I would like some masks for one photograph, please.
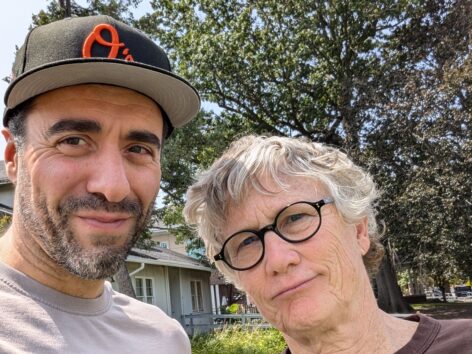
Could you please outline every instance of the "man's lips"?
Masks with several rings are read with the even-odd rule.
[[[125,214],[103,213],[98,212],[96,213],[81,213],[75,216],[90,227],[112,229],[118,228],[132,218],[132,216]]]
[[[318,276],[316,274],[315,276],[293,282],[277,290],[272,297],[272,300],[278,297],[288,295],[293,293],[299,290],[301,290],[309,286],[311,284],[308,284]]]

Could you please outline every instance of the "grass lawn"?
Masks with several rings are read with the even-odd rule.
[[[457,302],[455,303],[446,303],[428,302],[426,303],[412,304],[412,307],[417,311],[430,316],[434,318],[441,319],[466,318],[472,319],[472,302],[462,303]]]
[[[285,342],[280,332],[275,329],[243,329],[239,326],[233,325],[209,334],[196,335],[191,340],[193,354],[276,354],[281,352],[285,347]],[[446,303],[429,302],[425,303],[412,304],[412,307],[417,311],[438,319],[468,318],[472,319],[472,302],[466,303]]]

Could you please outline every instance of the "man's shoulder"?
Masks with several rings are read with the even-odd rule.
[[[112,297],[112,307],[110,310],[116,314],[124,313],[130,321],[135,321],[148,322],[151,324],[159,323],[165,325],[169,329],[175,328],[176,329],[182,330],[180,323],[176,320],[167,315],[164,311],[157,306],[143,302],[114,290],[108,284]]]

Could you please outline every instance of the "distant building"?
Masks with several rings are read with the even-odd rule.
[[[4,161],[0,161],[0,215],[12,215],[13,208],[14,194],[14,186],[11,182],[6,175],[5,166]]]
[[[152,240],[156,242],[159,247],[168,249],[178,253],[187,255],[185,244],[182,243],[178,244],[176,242],[176,237],[166,229],[155,228],[151,228],[152,236],[151,235]]]

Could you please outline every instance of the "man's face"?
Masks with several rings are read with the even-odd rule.
[[[71,273],[86,279],[102,279],[115,273],[147,223],[160,184],[160,153],[162,141],[163,119],[158,106],[149,98],[128,89],[102,85],[81,85],[54,90],[35,99],[26,121],[26,137],[24,147],[18,152],[18,164],[15,211],[24,234],[39,245],[48,257]]]

